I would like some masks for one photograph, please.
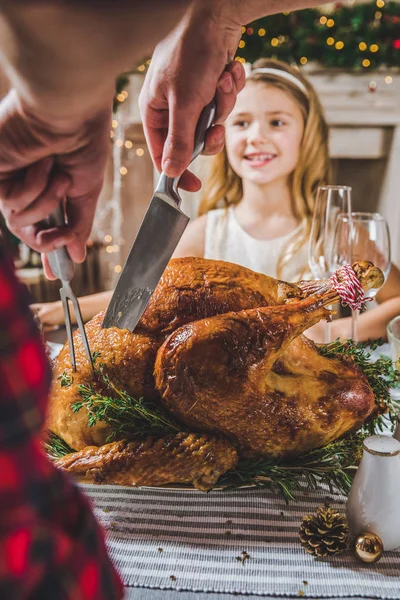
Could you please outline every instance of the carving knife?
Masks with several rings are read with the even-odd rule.
[[[103,328],[116,327],[133,331],[144,311],[181,237],[190,219],[180,209],[181,199],[178,192],[179,178],[170,178],[162,173],[149,206],[120,276],[102,324]],[[215,98],[202,111],[196,128],[193,152],[191,162],[200,154],[204,147],[206,131],[212,125],[215,115]]]

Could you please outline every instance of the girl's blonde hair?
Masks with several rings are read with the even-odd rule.
[[[296,100],[302,112],[304,120],[304,131],[301,143],[298,162],[290,177],[292,193],[292,208],[294,216],[301,222],[301,228],[286,247],[278,261],[278,277],[280,277],[283,269],[306,241],[309,235],[317,186],[329,183],[330,177],[330,165],[328,145],[328,129],[320,102],[313,87],[297,68],[293,68],[286,63],[272,59],[259,59],[252,66],[252,70],[263,68],[272,68],[288,72],[301,82],[307,90],[307,96],[296,84],[276,74],[257,72],[248,76],[247,81],[271,84],[287,93]],[[242,198],[243,191],[241,178],[235,173],[229,164],[227,154],[225,149],[213,158],[208,177],[204,186],[199,209],[200,215],[220,206],[222,201],[226,207],[238,204]],[[299,272],[299,278],[305,274]]]

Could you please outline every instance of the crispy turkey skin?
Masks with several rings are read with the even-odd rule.
[[[130,441],[123,440],[107,444],[100,447],[87,447],[79,452],[69,454],[56,461],[57,466],[84,479],[96,483],[110,483],[129,486],[160,486],[172,483],[190,484],[202,491],[208,491],[214,487],[221,475],[237,465],[237,451],[227,439],[213,437],[206,434],[181,433],[156,440],[148,438],[144,441]]]

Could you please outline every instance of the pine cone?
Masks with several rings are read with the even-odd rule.
[[[300,529],[299,536],[302,545],[307,552],[318,557],[332,556],[344,551],[347,546],[348,532],[348,528],[345,516],[329,507],[317,507],[317,514],[304,516]]]

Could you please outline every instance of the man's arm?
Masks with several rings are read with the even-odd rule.
[[[0,105],[0,207],[12,232],[31,247],[46,253],[64,244],[75,263],[84,260],[86,242],[90,233],[96,204],[102,185],[104,171],[110,146],[109,138],[112,99],[117,75],[151,53],[153,46],[177,21],[190,1],[186,0],[86,0],[82,2],[75,0],[0,0],[0,63],[10,78],[13,88]],[[68,226],[41,232],[36,224],[50,214],[65,197]],[[50,267],[45,261],[46,274],[51,277]]]
[[[0,4],[0,62],[24,102],[45,119],[80,120],[85,113],[91,115],[98,109],[110,104],[114,91],[116,76],[150,55],[156,43],[166,35],[176,24],[189,4],[189,0],[100,0],[70,1],[64,0],[40,1],[2,0]]]
[[[236,61],[226,68],[226,63],[234,58],[241,35],[241,26],[255,19],[278,12],[320,5],[320,0],[215,0],[196,0],[176,28],[156,48],[140,99],[140,104],[149,148],[157,168],[172,177],[180,176],[187,167],[192,153],[194,132],[201,111],[216,93],[217,105],[217,122],[222,123],[233,108],[237,93],[245,86],[244,70]],[[208,134],[207,145],[208,153],[215,153],[222,148],[224,135],[222,126],[218,125]],[[182,181],[188,190],[196,190],[201,185],[195,176],[185,172]]]

